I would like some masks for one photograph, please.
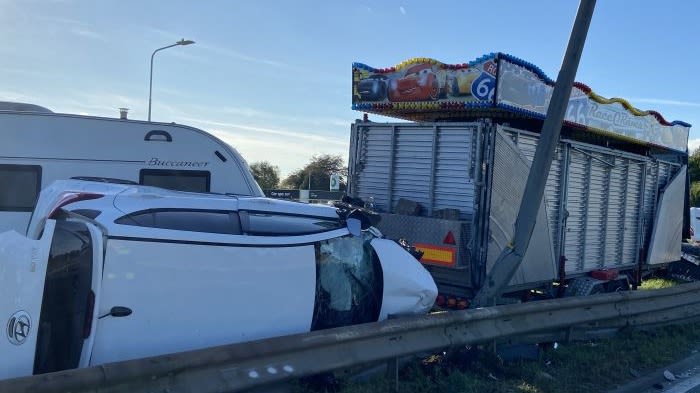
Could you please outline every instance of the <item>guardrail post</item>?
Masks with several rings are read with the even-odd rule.
[[[394,379],[395,387],[394,391],[397,392],[399,391],[399,379],[398,375],[399,371],[399,357],[393,357],[387,361],[386,366],[387,367],[386,372],[386,377],[387,379],[391,378]],[[388,314],[386,318],[390,320],[399,318],[399,316],[395,314]]]
[[[397,392],[399,391],[399,382],[398,373],[399,369],[398,358],[393,358],[387,361],[386,379],[390,378],[394,379],[395,387],[394,391]]]

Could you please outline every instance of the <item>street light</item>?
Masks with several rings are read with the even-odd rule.
[[[182,39],[174,44],[159,48],[155,50],[152,54],[150,64],[149,98],[148,117],[148,121],[151,122],[151,112],[152,90],[152,85],[153,65],[154,57],[157,52],[162,50],[176,46],[183,46],[193,44],[196,42],[189,40]]]

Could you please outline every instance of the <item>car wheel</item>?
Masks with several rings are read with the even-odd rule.
[[[388,97],[388,88],[386,83],[381,83],[380,86],[380,94],[379,101],[382,101],[387,99]]]

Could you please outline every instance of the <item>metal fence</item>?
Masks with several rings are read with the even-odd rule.
[[[195,392],[202,393],[233,392],[313,374],[412,354],[509,337],[538,334],[538,340],[560,339],[577,327],[618,329],[627,326],[647,326],[698,320],[700,316],[700,282],[659,290],[624,292],[583,297],[575,297],[420,316],[288,336],[109,364],[87,368],[0,381],[0,392],[48,393],[53,392]]]

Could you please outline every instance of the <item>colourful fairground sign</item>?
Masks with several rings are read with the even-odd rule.
[[[414,58],[389,68],[378,69],[359,63],[353,63],[353,94],[352,105],[355,110],[415,121],[460,120],[471,117],[484,116],[495,111],[528,117],[541,118],[545,116],[553,90],[554,81],[549,78],[537,67],[513,56],[501,53],[496,53],[484,56],[469,63],[457,64],[445,64],[430,58]],[[573,87],[565,119],[569,125],[583,128],[596,133],[685,152],[687,147],[690,124],[679,121],[668,122],[657,111],[643,111],[635,108],[626,101],[618,98],[607,99],[594,93],[588,86],[577,82]]]

